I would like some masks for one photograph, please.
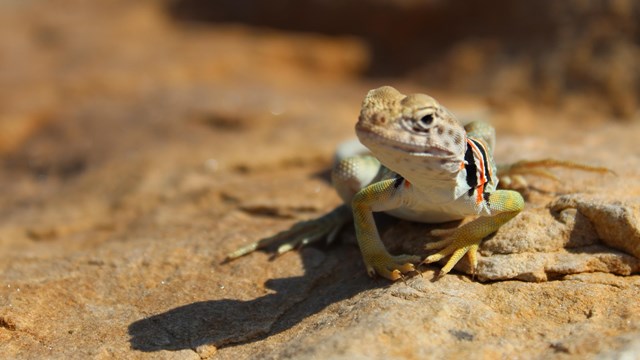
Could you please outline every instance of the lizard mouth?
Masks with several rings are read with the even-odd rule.
[[[405,141],[397,137],[384,136],[370,129],[359,128],[357,132],[360,141],[366,146],[376,155],[376,149],[383,148],[390,149],[394,151],[418,157],[431,157],[442,158],[455,157],[456,155],[452,151],[441,146],[427,145],[424,143],[420,144],[416,142]]]

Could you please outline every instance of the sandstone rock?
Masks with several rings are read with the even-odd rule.
[[[481,260],[476,274],[480,280],[496,280],[513,278],[530,281],[542,281],[568,274],[586,272],[609,272],[621,275],[627,275],[640,272],[640,257],[638,251],[640,244],[640,231],[638,219],[638,200],[629,199],[622,202],[612,199],[575,194],[561,196],[551,202],[546,209],[523,213],[500,230],[496,236],[484,243],[481,252],[488,256]]]
[[[559,212],[571,208],[576,209],[592,223],[597,233],[605,244],[624,251],[640,259],[640,198],[634,197],[627,198],[621,201],[617,200],[611,200],[601,197],[589,198],[573,195],[567,195],[558,199],[550,205],[551,210]]]

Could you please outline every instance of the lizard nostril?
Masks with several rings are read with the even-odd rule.
[[[434,118],[433,114],[428,114],[424,116],[419,120],[422,125],[427,125],[427,126],[432,124],[434,120]]]

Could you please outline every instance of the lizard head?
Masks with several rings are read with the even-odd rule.
[[[403,175],[407,172],[428,172],[445,176],[452,175],[458,172],[466,150],[466,132],[462,124],[444,107],[431,97],[423,94],[416,94],[405,96],[389,85],[369,91],[364,100],[356,127],[356,132],[361,142],[388,168]]]

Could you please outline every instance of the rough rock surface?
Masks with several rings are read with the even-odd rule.
[[[423,86],[409,78],[361,79],[371,55],[362,38],[286,32],[229,24],[193,24],[174,18],[159,1],[0,1],[0,151],[0,358],[346,358],[615,358],[640,356],[640,229],[640,150],[637,145],[640,122],[614,122],[607,110],[577,107],[569,96],[565,107],[540,107],[515,96],[501,102]],[[608,166],[618,175],[601,175],[557,169],[560,183],[531,177],[526,210],[483,243],[478,273],[469,277],[464,261],[449,275],[436,279],[439,264],[422,268],[422,273],[397,283],[367,277],[350,228],[341,232],[342,243],[327,247],[310,247],[275,258],[262,250],[227,264],[221,262],[229,251],[329,210],[339,202],[326,180],[335,143],[351,137],[360,102],[368,89],[388,82],[405,92],[427,91],[460,113],[489,115],[498,129],[497,158],[504,162],[552,157]],[[393,252],[421,252],[430,230],[440,226],[416,224],[381,216],[379,222],[384,241]]]

